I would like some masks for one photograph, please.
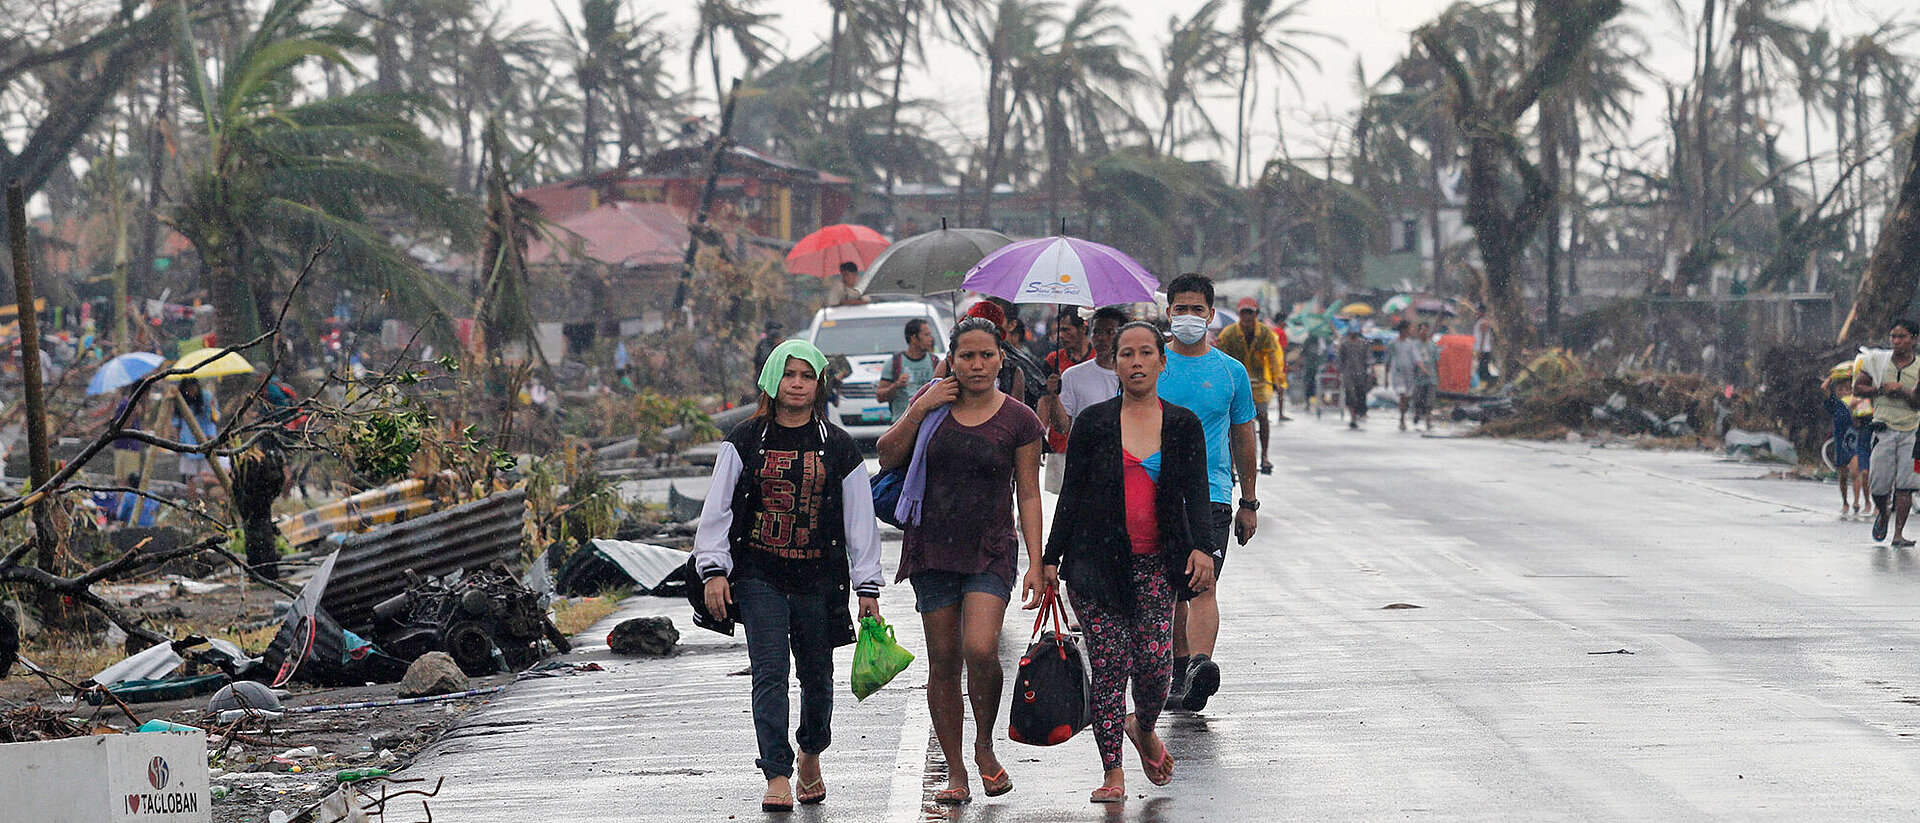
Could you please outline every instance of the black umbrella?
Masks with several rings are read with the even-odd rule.
[[[957,291],[968,270],[988,254],[1014,241],[1002,234],[988,229],[947,228],[943,219],[941,229],[909,237],[891,245],[869,266],[859,286],[862,293],[902,293],[928,295]]]

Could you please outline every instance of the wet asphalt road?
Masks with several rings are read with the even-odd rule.
[[[1832,485],[1763,478],[1765,467],[1721,461],[1712,455],[1403,435],[1379,414],[1368,431],[1309,417],[1277,428],[1273,449],[1280,473],[1264,480],[1261,535],[1231,553],[1223,585],[1222,688],[1204,715],[1170,715],[1162,729],[1180,765],[1171,787],[1149,786],[1129,754],[1130,801],[1122,808],[1095,808],[1084,799],[1100,778],[1090,733],[1051,749],[999,742],[1016,791],[954,812],[925,805],[941,778],[929,748],[920,663],[864,704],[841,692],[826,769],[830,800],[789,816],[794,821],[1184,821],[1286,819],[1848,819],[1911,819],[1920,814],[1920,663],[1912,651],[1920,605],[1920,557],[1870,544],[1865,521],[1837,519]],[[409,774],[448,779],[433,807],[435,821],[780,819],[759,813],[743,643],[690,627],[682,603],[638,597],[596,630],[576,658],[602,661],[612,672],[519,684],[426,753]],[[674,614],[685,633],[683,655],[659,661],[611,658],[600,641],[616,619],[647,613]],[[922,648],[905,587],[882,598],[904,645]],[[1003,650],[1010,670],[1031,622],[1011,610]]]

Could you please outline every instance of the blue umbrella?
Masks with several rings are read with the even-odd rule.
[[[101,365],[89,382],[86,393],[91,396],[103,394],[132,384],[161,366],[166,361],[160,355],[148,352],[133,352],[112,358]]]

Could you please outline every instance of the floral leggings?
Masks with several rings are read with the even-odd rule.
[[[1090,667],[1093,728],[1104,770],[1122,767],[1121,746],[1125,734],[1126,688],[1131,677],[1137,727],[1142,733],[1152,730],[1167,699],[1171,683],[1173,591],[1162,556],[1156,555],[1134,555],[1131,559],[1131,576],[1136,603],[1134,615],[1084,598],[1074,597],[1073,602],[1085,635]]]

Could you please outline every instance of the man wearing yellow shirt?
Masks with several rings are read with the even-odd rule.
[[[1920,401],[1916,400],[1915,388],[1920,385],[1920,358],[1915,357],[1916,334],[1920,334],[1920,326],[1910,320],[1894,320],[1888,335],[1891,351],[1867,351],[1858,360],[1853,388],[1855,396],[1873,399],[1872,445],[1868,477],[1869,491],[1877,511],[1872,533],[1875,542],[1886,538],[1889,518],[1893,519],[1892,547],[1910,547],[1915,543],[1903,535],[1915,489],[1920,491],[1920,476],[1915,473],[1916,430],[1920,430]]]
[[[1268,406],[1277,391],[1284,392],[1287,386],[1283,352],[1273,330],[1259,321],[1259,305],[1253,297],[1240,298],[1237,305],[1239,320],[1220,332],[1217,347],[1241,362],[1248,372],[1256,414],[1261,474],[1272,474],[1272,465],[1268,458],[1270,435]]]

